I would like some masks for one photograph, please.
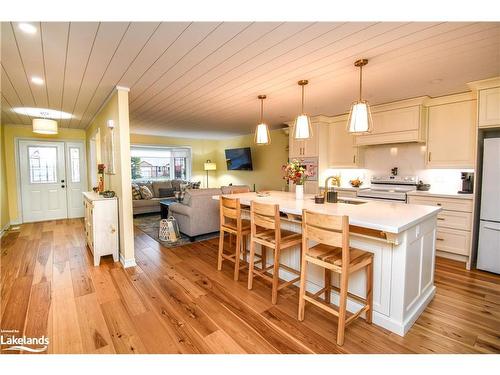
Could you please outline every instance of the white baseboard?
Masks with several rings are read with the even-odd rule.
[[[137,265],[135,259],[133,258],[129,259],[125,259],[121,253],[120,256],[120,261],[122,264],[124,268],[134,267]]]
[[[0,229],[0,237],[2,237],[4,233],[8,230],[11,224],[9,223],[7,223],[4,227]]]

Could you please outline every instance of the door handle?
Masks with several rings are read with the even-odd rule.
[[[65,188],[65,185],[61,185],[61,188]]]
[[[64,183],[65,182],[64,178],[62,181],[61,179],[61,183]]]

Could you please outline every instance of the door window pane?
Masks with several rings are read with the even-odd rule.
[[[71,147],[70,150],[70,158],[71,178],[72,182],[77,183],[81,182],[80,181],[80,149],[78,148]]]
[[[30,172],[30,183],[57,183],[57,147],[38,147],[28,146],[28,156]]]

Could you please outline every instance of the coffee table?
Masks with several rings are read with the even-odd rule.
[[[174,203],[175,203],[179,202],[174,198],[165,198],[160,201],[161,213],[161,219],[166,219],[168,218],[169,210],[169,206]]]

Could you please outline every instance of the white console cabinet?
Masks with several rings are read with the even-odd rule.
[[[85,214],[84,219],[85,232],[88,245],[93,254],[94,266],[98,266],[100,262],[100,257],[106,255],[112,255],[115,262],[119,260],[118,214],[117,198],[105,198],[94,192],[83,192]]]

